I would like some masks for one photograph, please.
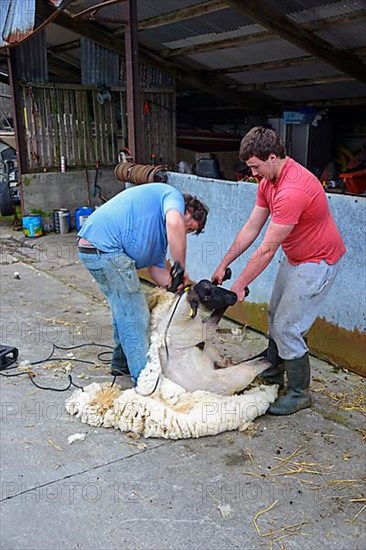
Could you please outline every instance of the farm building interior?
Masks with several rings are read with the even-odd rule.
[[[0,495],[1,506],[0,547],[9,550],[263,550],[365,550],[366,331],[366,0],[0,0],[0,384],[1,414]],[[238,158],[243,137],[256,125],[281,148]],[[296,167],[296,177],[290,179],[288,166]],[[257,170],[271,166],[267,175]]]
[[[181,172],[180,182],[190,177],[190,190],[203,189],[191,176],[207,177],[204,189],[214,189],[221,180],[256,186],[256,182],[237,156],[241,138],[252,126],[265,125],[278,131],[286,143],[288,154],[307,167],[319,178],[340,212],[348,210],[352,220],[343,230],[348,231],[356,249],[361,246],[360,234],[363,216],[363,207],[366,188],[366,13],[364,0],[325,1],[318,0],[267,1],[209,0],[204,2],[191,0],[108,0],[98,3],[94,0],[29,0],[26,11],[22,2],[2,1],[3,22],[0,58],[2,140],[13,145],[17,155],[19,191],[22,213],[40,211],[46,220],[54,209],[62,207],[74,211],[81,206],[95,207],[121,190],[123,183],[115,178],[114,168],[122,159],[165,169],[173,180]],[[364,316],[359,310],[345,331],[353,334],[351,347],[358,351],[350,363],[363,373],[365,366],[360,367]],[[353,264],[353,279],[357,280],[359,273]],[[262,326],[255,313],[252,324]]]

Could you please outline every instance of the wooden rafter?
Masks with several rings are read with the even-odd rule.
[[[120,3],[124,1],[125,0],[102,0],[104,1],[98,3],[83,10],[71,16],[74,18],[83,17],[84,17],[88,15],[95,15],[100,10],[105,8],[106,7]]]
[[[360,97],[350,98],[337,98],[326,100],[311,100],[303,101],[300,103],[295,103],[292,105],[296,106],[297,104],[301,106],[305,105],[322,108],[323,107],[355,106],[366,105],[366,99],[365,95]]]
[[[109,49],[118,53],[122,53],[124,50],[124,44],[122,39],[113,36],[113,34],[105,30],[100,26],[95,23],[86,22],[70,16],[65,13],[60,13],[54,23],[58,25],[96,42],[101,45]],[[37,14],[44,19],[48,18],[53,13],[54,8],[44,0],[37,0]]]
[[[268,40],[274,39],[278,37],[276,33],[268,31],[264,31],[232,38],[221,39],[185,47],[172,49],[165,49],[160,52],[160,55],[165,58],[170,58],[195,54],[241,46],[241,47]],[[303,28],[312,33],[327,29],[335,26],[349,24],[356,21],[359,22],[366,18],[366,10],[359,10],[350,14],[309,21],[299,27]]]
[[[315,56],[320,60],[336,68],[345,74],[361,82],[366,83],[366,67],[356,56],[347,54],[326,41],[307,29],[284,16],[265,2],[261,1],[259,4],[257,0],[247,0],[244,2],[237,0],[227,0],[231,7],[239,13],[249,16],[266,28],[280,37]]]
[[[299,79],[279,81],[274,81],[263,83],[251,83],[239,85],[237,89],[241,91],[249,91],[253,92],[258,91],[263,91],[273,89],[278,89],[300,87],[306,87],[315,85],[334,84],[334,83],[347,82],[354,80],[353,78],[342,74],[343,75],[337,75],[317,77],[309,79]]]
[[[296,67],[310,65],[319,62],[315,56],[308,55],[294,58],[283,59],[274,61],[234,66],[208,71],[209,74],[232,74],[242,72],[258,72],[270,70],[274,70],[292,67]],[[362,57],[366,56],[366,46],[361,48],[357,48],[350,50],[346,50],[346,53],[350,53],[357,56]]]
[[[219,11],[228,7],[225,1],[219,0],[209,0],[199,4],[173,11],[138,22],[138,30],[140,31],[155,28],[169,24],[171,24],[196,17]],[[116,37],[124,34],[124,29],[119,29],[114,33]]]
[[[80,48],[80,39],[76,39],[78,40],[75,40],[53,46],[48,48],[49,51],[55,54],[64,52],[75,49]]]

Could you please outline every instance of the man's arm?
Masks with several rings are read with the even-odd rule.
[[[296,225],[284,225],[271,222],[266,232],[262,243],[253,254],[242,272],[231,288],[232,291],[236,292],[239,300],[243,300],[245,296],[245,287],[249,285],[270,263],[280,245],[283,243]]]
[[[149,268],[148,266],[148,271],[155,284],[161,287],[168,287],[171,283],[171,278],[169,270],[165,268],[161,268],[156,266],[150,266]]]
[[[259,234],[266,221],[268,218],[270,212],[268,208],[261,207],[256,205],[253,210],[248,220],[235,238],[230,248],[217,268],[211,278],[212,281],[217,280],[219,284],[221,284],[226,268],[248,248],[252,244]]]
[[[169,210],[166,215],[166,224],[168,244],[173,263],[178,262],[184,270],[185,269],[186,255],[186,235],[184,219],[181,213],[176,210]]]

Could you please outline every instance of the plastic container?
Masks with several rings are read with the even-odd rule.
[[[344,173],[340,174],[340,178],[342,178],[346,187],[347,191],[357,194],[363,194],[366,190],[366,169],[348,173]]]
[[[198,176],[216,179],[220,179],[220,172],[219,165],[217,159],[211,158],[202,158],[198,160],[197,167],[196,171]]]
[[[53,210],[53,215],[54,227],[55,233],[60,234],[67,234],[70,230],[70,211],[64,207],[59,209]]]
[[[91,207],[81,207],[75,211],[75,223],[76,229],[78,232],[87,219],[93,212],[93,208]]]
[[[41,215],[30,215],[22,217],[23,231],[25,236],[31,238],[39,237],[43,235],[42,223],[42,219]]]

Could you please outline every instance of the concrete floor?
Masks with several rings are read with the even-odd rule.
[[[312,357],[313,407],[288,417],[276,418],[267,415],[257,419],[252,430],[242,433],[232,432],[196,440],[135,440],[118,431],[87,426],[66,414],[64,403],[71,390],[64,392],[42,391],[33,386],[27,376],[0,378],[2,415],[1,446],[1,548],[5,550],[72,549],[202,549],[261,548],[309,550],[314,549],[360,550],[366,548],[365,525],[365,481],[364,415],[356,410],[343,410],[327,392],[352,396],[365,389],[365,380]],[[4,223],[1,229],[1,344],[18,346],[21,360],[35,361],[48,357],[54,344],[67,347],[86,343],[113,344],[109,309],[87,272],[77,261],[75,234],[61,235],[50,234],[31,241]],[[69,353],[80,359],[93,361],[97,364],[52,361],[33,367],[39,385],[66,388],[68,367],[76,384],[110,380],[108,366],[99,362],[96,355],[104,348],[87,346],[72,350],[56,350],[55,356],[70,359]],[[250,356],[265,347],[265,337],[249,330],[235,337],[228,329],[233,324],[224,322],[222,331],[214,337],[223,353],[237,359]],[[68,435],[84,433],[86,440],[68,444]],[[121,379],[123,387],[130,385],[127,379]],[[4,374],[19,372],[15,369]]]

